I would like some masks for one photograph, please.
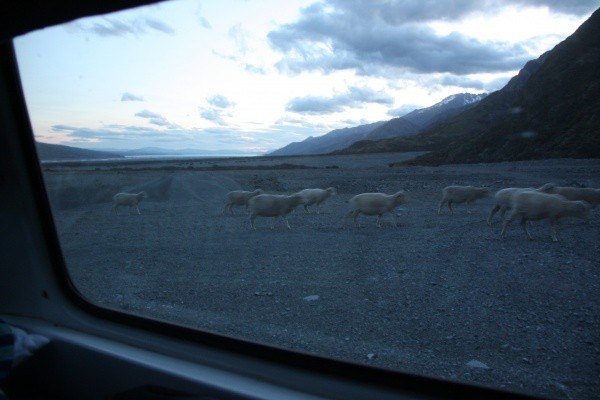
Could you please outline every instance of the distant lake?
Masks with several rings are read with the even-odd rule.
[[[237,154],[228,154],[183,154],[169,154],[147,155],[125,155],[124,157],[127,159],[179,159],[202,158],[212,158],[235,157],[251,157],[260,156],[260,154],[251,153]]]

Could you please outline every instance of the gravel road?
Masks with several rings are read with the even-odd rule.
[[[222,160],[189,160],[143,164],[131,168],[106,164],[94,167],[76,166],[47,168],[47,185],[69,272],[80,291],[93,302],[127,312],[170,320],[202,329],[272,345],[392,369],[563,399],[593,399],[600,393],[600,210],[594,209],[588,222],[567,218],[560,223],[558,244],[551,241],[548,222],[531,223],[532,241],[528,240],[517,222],[510,227],[506,240],[500,237],[501,223],[497,215],[492,227],[485,225],[492,198],[477,201],[469,214],[464,206],[455,206],[455,214],[436,212],[442,188],[449,184],[486,186],[492,189],[538,186],[547,183],[600,187],[600,160],[554,160],[432,167],[387,167],[407,155],[381,155]],[[229,190],[261,188],[270,193],[291,193],[304,188],[336,186],[338,195],[329,199],[320,212],[307,214],[299,207],[289,217],[291,231],[280,221],[270,230],[270,220],[258,217],[254,232],[243,209],[236,209],[234,215],[222,215],[225,195]],[[410,201],[396,210],[396,225],[388,215],[379,229],[373,217],[359,216],[360,228],[344,222],[350,196],[364,192],[394,192],[406,189]],[[129,215],[124,207],[115,216],[110,199],[117,191],[146,191],[149,197],[139,206],[143,213]]]

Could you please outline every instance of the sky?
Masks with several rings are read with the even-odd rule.
[[[99,150],[153,147],[262,154],[312,136],[319,136],[336,129],[387,120],[430,106],[456,93],[488,93],[500,89],[530,60],[535,59],[569,36],[600,6],[600,0],[284,0],[177,0],[83,19],[29,33],[14,40],[17,58],[33,131],[38,141]]]

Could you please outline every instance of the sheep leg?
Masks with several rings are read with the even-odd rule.
[[[305,203],[304,208],[306,212],[306,213],[310,213],[310,210],[309,210],[307,205]]]
[[[499,205],[495,205],[490,211],[487,221],[487,223],[490,227],[491,225],[491,223],[492,219],[496,212],[497,212],[500,210],[500,206]]]
[[[510,214],[508,218],[504,220],[503,227],[501,234],[501,237],[504,238],[506,237],[507,228],[510,223],[512,219],[512,217]]]
[[[443,205],[444,205],[445,201],[443,198],[442,200],[439,204],[438,209],[438,214],[441,214],[441,210]]]
[[[450,210],[452,215],[454,213],[452,205],[452,202],[450,201],[448,201],[448,207]]]
[[[390,214],[392,221],[393,226],[396,227],[397,225],[397,223],[395,215],[393,211],[391,212],[390,213]]]
[[[381,227],[381,223],[380,222],[381,218],[381,214],[378,214],[377,217],[376,225],[377,227]]]
[[[359,210],[355,210],[351,212],[353,219],[355,227],[360,227],[360,226],[357,221],[357,217],[360,213],[360,211]]]
[[[500,215],[501,219],[504,219],[504,217],[506,213],[507,210],[509,210],[505,207],[502,207],[501,209],[501,213]]]
[[[291,227],[287,218],[287,216],[282,216],[283,220],[284,220],[286,225],[288,229],[291,229]]]
[[[137,204],[135,206],[137,210],[138,215],[141,215],[141,213]]]
[[[557,235],[557,221],[553,219],[550,219],[550,223],[551,229],[552,239],[554,242],[558,242],[559,241]]]
[[[118,210],[117,212],[118,206],[118,204],[115,204],[113,208],[116,215],[118,215]]]
[[[255,221],[256,216],[257,215],[253,214],[250,216],[250,220],[251,228],[254,230],[256,230],[256,228],[254,224],[254,219]]]
[[[520,223],[524,230],[529,240],[533,240],[533,239],[530,234],[527,228],[527,225],[528,221],[524,218],[522,218]]]

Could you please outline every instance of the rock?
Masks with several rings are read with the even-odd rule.
[[[319,300],[320,296],[318,295],[311,295],[304,297],[303,300],[308,301],[315,301]]]
[[[490,367],[484,363],[480,361],[476,360],[472,360],[467,363],[467,366],[471,368],[484,369],[490,369]]]

